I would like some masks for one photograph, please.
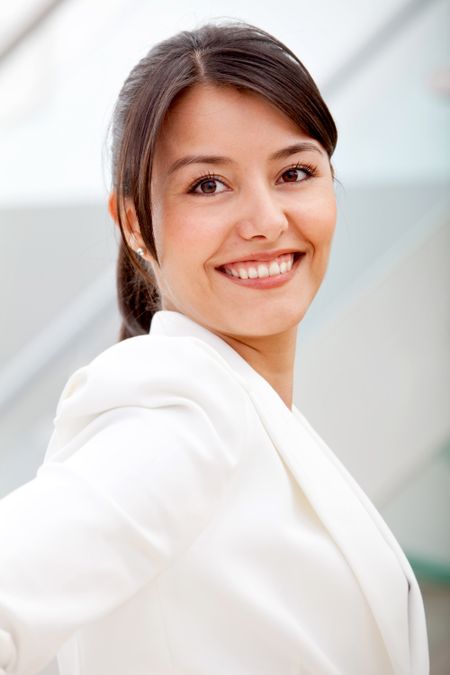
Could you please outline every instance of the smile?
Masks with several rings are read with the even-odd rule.
[[[287,253],[264,262],[252,260],[233,263],[228,263],[218,268],[218,271],[227,276],[231,281],[236,282],[240,285],[250,286],[258,288],[270,288],[283,284],[289,280],[292,276],[299,260],[303,257],[303,253],[297,252],[295,253]]]

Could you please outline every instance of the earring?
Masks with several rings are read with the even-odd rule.
[[[137,254],[142,257],[144,257],[145,250],[141,247],[136,248],[138,249],[134,249]],[[133,232],[130,236],[131,244],[134,248],[135,245],[136,247],[137,241],[135,236]]]

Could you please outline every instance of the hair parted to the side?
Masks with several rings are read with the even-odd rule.
[[[337,142],[337,131],[334,121],[311,76],[296,55],[286,46],[264,30],[239,21],[207,23],[194,31],[183,31],[155,45],[143,59],[132,69],[119,94],[112,120],[112,188],[117,200],[117,219],[122,233],[117,266],[117,287],[119,308],[122,316],[122,324],[119,340],[148,333],[153,313],[160,308],[159,293],[150,265],[136,254],[128,245],[124,226],[125,198],[131,199],[135,208],[141,234],[150,255],[158,262],[153,233],[150,190],[153,156],[159,132],[170,106],[181,92],[198,84],[226,85],[258,93],[274,104],[300,127],[303,132],[318,140],[331,158]]]

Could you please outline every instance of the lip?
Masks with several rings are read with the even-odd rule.
[[[271,251],[257,252],[250,253],[232,260],[229,260],[216,267],[216,269],[220,269],[227,265],[230,265],[234,263],[245,262],[267,262],[279,256],[291,253],[295,254],[304,253],[306,252],[299,249],[289,248],[274,250]]]
[[[267,289],[279,287],[289,282],[295,274],[301,261],[305,256],[304,252],[296,251],[298,252],[294,252],[294,261],[291,269],[289,272],[271,277],[248,279],[242,279],[228,274],[220,267],[215,270],[231,282],[241,286],[245,286],[257,289]],[[285,252],[293,252],[291,249]]]

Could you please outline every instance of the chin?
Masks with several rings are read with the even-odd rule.
[[[291,307],[282,310],[274,311],[261,310],[260,312],[252,311],[248,312],[246,317],[242,313],[227,317],[226,321],[221,320],[221,332],[236,336],[259,337],[263,337],[282,334],[290,331],[296,328],[303,318],[306,313],[307,308]]]

